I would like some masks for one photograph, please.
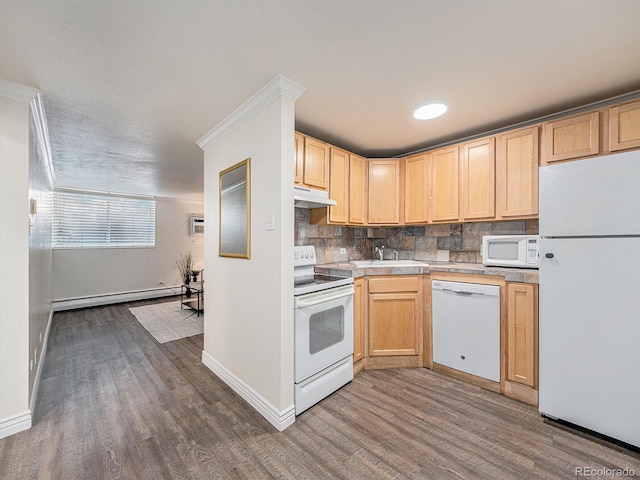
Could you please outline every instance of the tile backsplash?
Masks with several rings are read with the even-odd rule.
[[[519,234],[538,234],[538,220],[473,223],[403,226],[395,227],[357,227],[314,225],[309,224],[309,209],[295,208],[295,245],[315,245],[318,263],[326,263],[373,258],[373,248],[384,246],[384,257],[390,259],[394,259],[394,250],[398,251],[398,258],[431,261],[446,261],[470,263],[481,263],[482,235]],[[341,249],[345,249],[346,253],[340,253]]]

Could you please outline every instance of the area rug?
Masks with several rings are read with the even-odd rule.
[[[196,311],[186,307],[182,309],[179,301],[177,302],[168,302],[142,306],[129,309],[143,327],[160,343],[165,343],[187,337],[203,333],[203,315],[197,316]]]

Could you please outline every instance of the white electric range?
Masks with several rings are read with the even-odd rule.
[[[295,410],[298,415],[353,379],[353,297],[354,293],[353,278],[316,275],[313,270],[317,262],[314,246],[295,246],[294,251],[294,325]]]

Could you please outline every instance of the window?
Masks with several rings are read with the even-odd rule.
[[[53,248],[131,247],[155,247],[155,199],[147,197],[140,197],[93,192],[58,190],[54,192],[53,225]]]

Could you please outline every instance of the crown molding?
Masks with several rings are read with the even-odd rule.
[[[215,127],[196,142],[201,149],[205,150],[253,116],[276,99],[282,97],[291,100],[295,102],[304,92],[306,88],[287,78],[280,74],[278,74],[260,90],[246,101],[238,108]]]
[[[48,126],[41,94],[38,92],[36,96],[30,102],[31,112],[35,127],[37,138],[44,156],[50,187],[52,190],[55,186],[55,175],[49,138]]]
[[[11,98],[26,102],[30,102],[35,99],[40,92],[40,90],[36,89],[12,82],[6,80],[0,79],[0,96],[10,97]]]

